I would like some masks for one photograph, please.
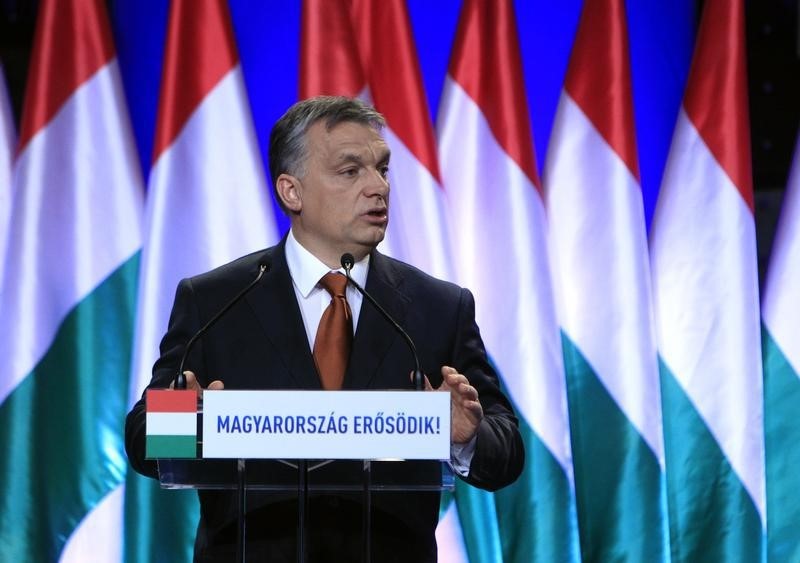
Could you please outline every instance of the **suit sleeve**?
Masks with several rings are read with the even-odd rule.
[[[484,415],[477,430],[475,453],[471,461],[469,474],[463,479],[475,487],[493,491],[513,483],[521,473],[525,458],[524,446],[518,427],[518,421],[508,400],[500,388],[498,377],[488,360],[475,318],[474,298],[468,290],[461,289],[457,333],[453,353],[454,360],[453,367],[466,376],[478,392]]]
[[[168,329],[160,344],[160,356],[154,365],[152,378],[146,389],[167,389],[175,378],[187,342],[200,326],[198,310],[191,281],[183,279],[178,286],[169,322]],[[125,449],[132,467],[141,474],[154,478],[158,477],[156,461],[145,459],[146,426],[145,393],[127,415],[125,429]],[[198,342],[186,363],[186,368],[195,372],[202,385],[204,381],[203,370],[197,366],[202,366],[202,343]]]

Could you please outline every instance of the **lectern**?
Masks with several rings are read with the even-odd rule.
[[[246,494],[248,490],[273,491],[277,494],[295,492],[298,498],[297,549],[298,561],[304,562],[307,554],[307,514],[309,493],[361,492],[363,502],[363,561],[371,561],[371,523],[372,493],[376,491],[441,491],[454,489],[454,477],[450,464],[450,399],[448,393],[403,391],[206,391],[200,402],[193,391],[147,391],[147,457],[158,459],[160,485],[165,488],[236,489],[238,498],[237,559],[246,561]]]

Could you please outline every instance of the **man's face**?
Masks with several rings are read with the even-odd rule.
[[[323,122],[317,122],[309,128],[306,138],[307,158],[300,178],[288,176],[294,183],[284,199],[292,213],[292,228],[298,241],[329,266],[338,267],[341,254],[350,251],[358,260],[372,250],[384,237],[388,223],[388,205],[389,185],[388,180],[389,148],[378,132],[369,126],[351,122],[340,123],[329,131]]]

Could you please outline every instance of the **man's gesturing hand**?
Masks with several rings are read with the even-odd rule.
[[[479,424],[483,416],[483,411],[480,403],[477,390],[472,386],[464,375],[457,372],[457,370],[449,366],[443,366],[441,370],[443,382],[436,391],[449,391],[451,396],[451,443],[468,443],[476,433]],[[425,381],[425,390],[434,390],[426,376]]]
[[[185,371],[184,374],[186,378],[186,390],[194,390],[201,398],[204,389],[200,386],[195,375],[192,371]],[[220,380],[213,380],[208,386],[208,390],[220,390],[224,389],[224,383]],[[174,382],[170,384],[170,389],[174,389]]]

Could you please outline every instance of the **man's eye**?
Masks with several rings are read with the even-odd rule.
[[[344,170],[343,169],[342,174],[348,177],[355,177],[358,173],[358,169],[356,168],[348,168]]]
[[[390,166],[387,165],[379,167],[379,171],[380,173],[383,178],[387,178],[389,174],[389,167]]]

